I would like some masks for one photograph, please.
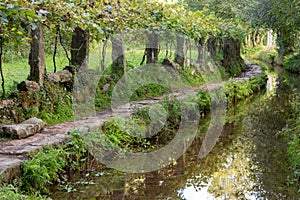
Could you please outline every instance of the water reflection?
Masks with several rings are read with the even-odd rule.
[[[70,183],[60,186],[63,190],[54,190],[52,199],[111,199],[116,200],[147,199],[151,200],[162,199],[210,200],[217,199],[270,199],[300,199],[299,193],[297,194],[296,188],[287,185],[286,178],[290,173],[286,155],[286,142],[275,134],[285,125],[286,120],[292,111],[289,101],[292,93],[299,92],[299,78],[289,79],[283,76],[278,76],[279,83],[276,87],[272,86],[274,93],[270,95],[259,95],[254,99],[243,102],[227,111],[227,121],[216,145],[208,155],[199,161],[198,156],[209,121],[202,122],[201,130],[191,146],[186,153],[170,166],[154,172],[142,174],[123,173],[109,169],[104,170],[100,169],[101,173],[79,174],[74,174]],[[70,192],[65,191],[69,186]],[[95,184],[87,184],[92,182]]]

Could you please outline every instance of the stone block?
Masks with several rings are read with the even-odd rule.
[[[17,89],[20,91],[40,91],[40,87],[39,84],[33,81],[30,81],[26,80],[24,81],[23,81],[19,84],[17,85]]]
[[[61,70],[63,71],[59,71],[55,73],[48,73],[47,76],[48,80],[55,83],[63,83],[68,82],[72,80],[72,73],[67,70]]]
[[[0,101],[0,109],[4,109],[3,108],[12,106],[14,103],[12,99],[10,99],[6,100]]]
[[[35,118],[31,118],[19,124],[11,125],[6,125],[2,127],[4,134],[8,134],[11,135],[16,136],[20,139],[26,138],[33,135],[42,130],[45,126],[45,121],[44,123],[41,119]]]

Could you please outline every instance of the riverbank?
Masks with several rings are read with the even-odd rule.
[[[112,111],[107,110],[96,114],[98,115],[94,117],[90,117],[72,122],[68,122],[49,127],[47,127],[40,133],[28,138],[20,140],[14,140],[0,143],[0,157],[1,161],[2,161],[0,165],[2,181],[8,182],[21,175],[21,171],[20,164],[27,161],[29,153],[34,152],[41,150],[45,146],[53,146],[58,145],[64,143],[72,137],[66,133],[74,130],[75,128],[79,129],[83,129],[87,126],[92,127],[99,127],[103,125],[106,121],[110,119],[113,115]],[[165,97],[156,98],[137,102],[132,102],[128,105],[121,106],[119,112],[122,113],[122,117],[126,117],[132,114],[136,109],[162,101]],[[216,89],[222,86],[224,83],[221,82],[217,83],[212,83],[193,88],[182,92],[171,95],[173,99],[174,98],[186,98],[194,94],[198,94],[200,89]],[[262,72],[261,68],[249,62],[246,62],[248,69],[243,78],[233,79],[233,82],[236,81],[248,80],[257,76]]]
[[[272,71],[280,71],[281,77],[284,80],[289,83],[293,83],[291,90],[296,91],[291,100],[291,104],[293,108],[293,113],[288,120],[286,127],[284,127],[278,135],[284,137],[288,143],[287,152],[289,158],[289,162],[293,171],[293,175],[289,177],[287,181],[291,184],[297,185],[300,193],[300,136],[299,132],[300,126],[300,120],[299,101],[300,91],[298,91],[300,87],[299,83],[300,63],[300,53],[295,52],[294,54],[289,55],[285,57],[284,62],[279,60],[277,51],[273,48],[266,48],[251,55],[248,59],[252,61],[257,63],[262,66],[266,69],[268,68]]]

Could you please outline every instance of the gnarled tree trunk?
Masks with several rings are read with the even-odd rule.
[[[2,89],[2,97],[6,96],[5,95],[5,83],[3,71],[2,64],[3,47],[3,37],[0,37],[0,72],[2,81],[1,85]],[[1,29],[0,31],[1,33]]]
[[[210,54],[210,58],[211,56],[212,60],[216,61],[217,49],[217,39],[215,38],[209,38],[207,42],[208,51]]]
[[[223,63],[222,63],[226,70],[232,75],[236,76],[240,74],[244,69],[245,67],[244,62],[240,54],[240,53],[241,48],[240,41],[230,37],[225,37],[227,38],[223,38],[223,49],[222,47],[223,53]]]
[[[145,54],[146,52],[146,62],[147,64],[154,63],[158,63],[159,45],[159,38],[158,34],[156,34],[153,30],[151,33],[147,34],[147,40],[146,49]]]
[[[88,30],[84,30],[78,27],[76,27],[74,32],[72,36],[71,47],[71,65],[75,67],[76,71],[77,71],[82,67],[88,68],[87,67],[89,52],[89,32]]]
[[[124,50],[124,37],[123,33],[122,33],[115,35],[111,36],[112,48],[112,71],[113,73],[117,73],[119,75],[125,74],[126,72],[126,62]]]
[[[179,35],[177,35],[176,40],[177,44],[176,47],[175,58],[175,62],[179,64],[180,66],[184,67],[186,57],[185,52],[185,41],[184,37],[183,37]]]
[[[200,39],[196,41],[196,44],[198,52],[197,62],[202,69],[205,70],[205,66],[206,62],[205,52],[207,40],[206,38],[200,38]]]
[[[45,44],[42,26],[38,25],[36,29],[31,31],[31,35],[30,52],[29,56],[30,74],[28,79],[36,82],[40,85],[43,85],[45,73],[46,73],[45,54]]]

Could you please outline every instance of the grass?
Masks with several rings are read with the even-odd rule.
[[[39,93],[29,95],[17,93],[17,84],[26,79],[30,71],[26,54],[24,49],[23,55],[16,55],[11,52],[5,54],[5,62],[3,66],[6,83],[5,88],[6,86],[7,97],[15,91],[17,102],[23,105],[17,108],[18,118],[18,122],[31,117],[38,117],[44,120],[50,125],[56,124],[60,122],[69,121],[73,119],[72,105],[72,95],[73,94],[54,89],[54,90],[46,88],[46,90],[42,89]],[[110,108],[112,91],[118,80],[112,77],[110,65],[112,61],[111,56],[112,47],[110,42],[108,42],[105,64],[106,68],[103,74],[107,76],[100,79],[99,82],[95,98],[95,103],[97,111]],[[216,76],[211,72],[207,73],[191,67],[186,67],[178,70],[179,74],[192,86],[196,86],[211,81],[220,81],[220,79],[224,78],[224,71],[221,70],[221,75]],[[159,84],[149,84],[138,89],[133,93],[130,99],[133,101],[147,99],[165,94],[170,92],[170,89]],[[127,62],[127,69],[128,71],[139,66],[144,53],[145,44],[142,43],[134,46],[130,42],[126,41],[125,47]],[[89,69],[100,70],[99,64],[101,60],[101,44],[92,44],[89,59]],[[57,71],[61,70],[68,65],[68,61],[62,49],[59,49],[56,59],[57,65]],[[47,72],[53,72],[53,68],[52,55],[46,54],[46,60]],[[162,62],[165,57],[164,43],[162,43],[161,51],[158,58],[160,63]],[[187,52],[187,57],[197,58],[197,51],[193,48],[191,53]],[[144,74],[140,78],[140,80],[148,79],[149,75]],[[108,84],[108,89],[104,92],[100,91]],[[30,102],[30,106],[23,106],[26,102]],[[0,120],[0,122],[5,123],[11,122],[8,120],[6,121]],[[173,61],[174,57],[174,52],[172,52],[173,56],[171,58]],[[41,100],[41,103],[37,102],[37,98]],[[10,121],[16,121],[13,117]],[[219,70],[219,68],[214,69]]]

